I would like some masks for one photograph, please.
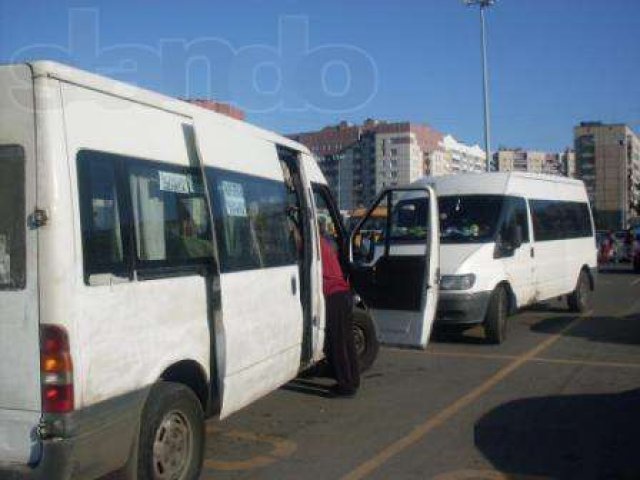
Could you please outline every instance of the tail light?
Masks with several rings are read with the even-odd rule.
[[[41,375],[43,411],[47,413],[64,413],[72,411],[74,407],[73,366],[69,345],[68,336],[64,328],[52,325],[41,325]]]

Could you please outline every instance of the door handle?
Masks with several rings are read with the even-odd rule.
[[[533,258],[535,257],[535,252],[534,247],[531,247],[530,252],[530,257]]]
[[[291,279],[291,287],[292,295],[296,295],[297,291],[297,281],[295,276],[292,276]]]

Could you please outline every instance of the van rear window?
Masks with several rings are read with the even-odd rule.
[[[26,266],[25,231],[26,227],[25,200],[25,190],[24,149],[19,146],[0,146],[0,290],[17,290],[24,289],[26,278]]]

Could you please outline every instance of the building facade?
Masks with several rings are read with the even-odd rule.
[[[406,122],[383,122],[369,119],[361,125],[352,125],[345,122],[316,131],[288,135],[292,139],[305,145],[311,150],[335,195],[341,210],[347,210],[367,205],[373,201],[377,193],[386,187],[410,183],[425,174],[425,170],[430,154],[437,149],[443,135],[428,126]]]
[[[245,120],[245,112],[242,110],[234,106],[229,104],[206,99],[186,99],[187,102],[192,103],[199,106],[225,115],[238,120]]]
[[[574,176],[575,172],[575,155],[573,151],[568,149],[560,153],[554,153],[539,151],[526,150],[519,148],[512,149],[506,148],[502,148],[493,154],[494,163],[499,171],[504,172],[512,171],[554,175],[570,176]]]
[[[584,122],[574,128],[576,176],[584,181],[593,207],[597,227],[601,229],[627,229],[629,220],[640,213],[640,137],[625,124],[604,124],[600,122]]]

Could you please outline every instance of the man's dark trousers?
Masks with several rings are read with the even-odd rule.
[[[353,330],[352,299],[351,293],[346,291],[333,293],[326,297],[326,317],[327,321],[326,330],[326,353],[329,364],[332,368],[337,382],[337,389],[342,393],[356,393],[360,383],[360,377],[357,354],[355,347]]]

